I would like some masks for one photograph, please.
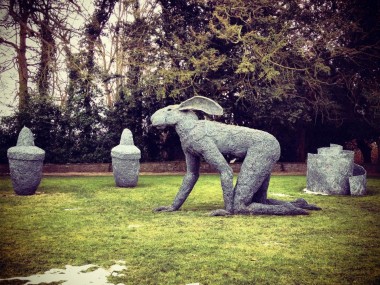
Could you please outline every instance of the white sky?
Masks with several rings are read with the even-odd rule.
[[[17,71],[13,68],[5,72],[0,73],[0,116],[8,115],[12,113],[12,109],[6,106],[8,104],[12,105],[16,105],[16,96],[11,91],[16,89],[17,83],[16,78],[17,80]],[[4,45],[0,45],[0,64],[2,64],[5,60],[9,60],[13,57],[14,53],[13,49],[9,47]],[[0,9],[0,19],[5,17],[4,11]],[[4,35],[6,31],[5,32],[1,26],[0,28],[0,35]]]

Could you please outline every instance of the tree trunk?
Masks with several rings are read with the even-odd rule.
[[[380,169],[380,136],[379,136],[376,141],[377,149],[378,150],[377,153],[377,163],[379,171]]]
[[[14,0],[9,0],[9,14],[12,18],[19,29],[18,38],[19,44],[10,44],[15,48],[17,55],[18,74],[19,84],[18,92],[19,102],[19,110],[26,110],[29,103],[28,84],[28,67],[26,54],[27,48],[27,40],[28,32],[27,27],[28,21],[30,14],[30,3],[26,0],[22,0],[18,1]]]
[[[19,48],[17,52],[18,73],[19,81],[19,91],[18,95],[19,99],[19,110],[23,110],[26,109],[29,103],[28,84],[28,68],[26,54],[26,47],[27,31],[26,27],[27,17],[23,17],[22,22],[24,22],[20,25],[19,38]]]
[[[41,40],[41,50],[39,72],[37,78],[39,95],[42,100],[46,100],[49,96],[49,79],[51,78],[52,68],[52,63],[53,59],[56,49],[54,39],[52,34],[50,21],[49,14],[49,7],[46,7],[45,10],[44,19],[42,23],[40,28]]]
[[[297,135],[297,141],[298,143],[296,155],[297,157],[297,162],[305,162],[306,158],[306,132],[304,128],[302,128],[298,130]]]

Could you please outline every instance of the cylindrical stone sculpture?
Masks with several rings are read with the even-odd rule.
[[[138,182],[138,178],[140,167],[140,163],[141,153],[139,149],[134,145],[132,133],[129,129],[124,129],[121,137],[120,144],[111,150],[113,174],[115,182],[118,187],[135,187]]]
[[[354,151],[343,150],[341,145],[332,144],[328,147],[318,148],[318,154],[308,154],[307,165],[307,190],[316,193],[332,195],[364,195],[366,186],[366,173],[364,168],[354,163]]]
[[[43,163],[45,156],[45,151],[39,148],[34,145],[34,138],[30,129],[24,126],[19,135],[17,145],[8,149],[7,154],[9,162],[11,180],[14,190],[17,195],[34,195],[42,179],[42,173]]]

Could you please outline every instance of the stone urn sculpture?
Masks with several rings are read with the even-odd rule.
[[[115,182],[118,187],[135,187],[138,182],[138,178],[140,167],[140,163],[141,153],[139,149],[134,145],[133,136],[129,129],[124,129],[121,137],[120,144],[115,147],[111,150],[112,164],[113,174]]]
[[[45,156],[45,151],[34,145],[34,138],[30,129],[24,126],[19,134],[16,146],[8,149],[7,154],[9,162],[11,180],[14,190],[17,195],[34,195],[42,179],[42,173],[43,163]]]
[[[365,195],[366,191],[366,172],[363,167],[354,163],[354,151],[343,150],[342,146],[334,144],[330,144],[330,147],[319,148],[317,154],[308,153],[307,164],[307,190],[316,193],[330,195]]]

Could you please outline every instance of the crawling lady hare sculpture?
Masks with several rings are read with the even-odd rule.
[[[200,96],[195,96],[178,105],[172,105],[156,111],[151,117],[152,125],[160,129],[169,126],[174,126],[179,136],[186,159],[187,171],[180,188],[171,206],[163,206],[156,209],[156,211],[177,211],[185,201],[192,190],[199,176],[200,160],[202,156],[208,163],[219,171],[221,180],[225,209],[215,210],[210,215],[249,214],[288,215],[304,215],[309,213],[304,209],[313,210],[320,210],[316,206],[309,204],[304,199],[298,199],[293,202],[285,202],[267,198],[267,192],[272,168],[280,156],[280,146],[275,137],[266,132],[250,128],[224,124],[206,120],[199,120],[197,116],[193,111],[201,111],[209,115],[223,115],[223,109],[219,104],[210,99]],[[223,155],[230,155],[240,158],[244,158],[236,185],[233,187],[233,172]]]

